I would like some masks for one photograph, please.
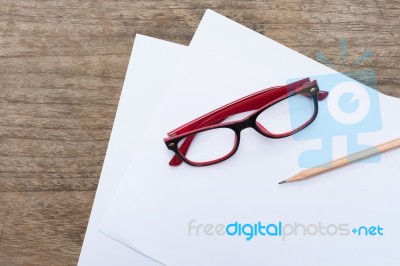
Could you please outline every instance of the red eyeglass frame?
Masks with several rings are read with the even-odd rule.
[[[240,141],[240,132],[246,128],[251,127],[264,136],[271,138],[283,138],[294,134],[300,131],[312,123],[315,119],[318,113],[318,101],[324,100],[328,96],[328,92],[319,90],[317,81],[312,81],[308,78],[306,78],[287,85],[268,88],[254,93],[239,99],[208,113],[168,133],[168,137],[163,139],[168,149],[176,152],[168,165],[175,166],[180,165],[183,161],[193,166],[205,166],[221,162],[229,158],[237,151]],[[283,100],[296,94],[300,94],[313,98],[314,108],[314,112],[311,118],[301,126],[290,132],[283,134],[273,134],[256,121],[258,115],[266,109]],[[196,133],[210,130],[216,128],[230,128],[235,132],[236,138],[234,146],[230,152],[225,156],[215,160],[204,162],[194,162],[189,160],[185,156]],[[236,121],[224,123],[220,123],[229,116],[254,110],[251,114],[244,118]],[[185,138],[186,138],[179,148],[178,143]]]

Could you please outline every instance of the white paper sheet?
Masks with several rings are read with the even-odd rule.
[[[299,171],[297,161],[299,153],[309,149],[309,143],[291,138],[276,140],[267,139],[250,130],[242,132],[242,144],[238,153],[223,164],[201,168],[184,165],[174,168],[167,166],[170,155],[162,142],[165,133],[177,126],[232,100],[262,88],[283,83],[293,77],[320,75],[335,72],[313,61],[263,37],[212,12],[207,12],[191,45],[195,46],[200,34],[212,33],[209,40],[203,36],[203,42],[210,44],[209,50],[224,53],[233,42],[232,55],[240,50],[241,57],[257,63],[253,64],[233,57],[225,58],[192,49],[171,86],[161,108],[156,110],[151,129],[146,135],[147,139],[139,149],[140,156],[135,157],[120,187],[101,229],[106,234],[168,265],[359,265],[397,265],[400,260],[396,247],[400,234],[396,227],[400,220],[399,214],[396,210],[400,200],[398,195],[400,169],[398,165],[399,151],[393,151],[382,156],[382,164],[354,164],[308,181],[278,187],[277,182]],[[352,227],[379,225],[385,227],[385,235],[376,237],[348,236],[299,236],[288,239],[259,237],[247,242],[243,237],[197,236],[188,236],[188,223],[195,218],[195,224],[242,222],[240,223],[268,222],[301,223],[348,224]],[[393,114],[400,111],[399,100],[381,95],[380,103],[383,120],[383,130],[358,136],[361,143],[374,145],[396,137],[400,131],[400,126]],[[319,115],[314,124],[299,134],[315,131],[325,126]],[[326,103],[321,103],[321,112],[326,111]],[[223,37],[213,42],[218,36]]]
[[[141,35],[136,35],[134,46],[130,60],[116,116],[105,159],[93,207],[81,253],[78,265],[160,265],[159,263],[100,233],[97,229],[98,225],[104,214],[106,207],[131,160],[139,141],[144,136],[144,131],[148,126],[148,119],[151,115],[152,108],[157,105],[165,90],[165,85],[183,56],[187,48],[184,46]]]

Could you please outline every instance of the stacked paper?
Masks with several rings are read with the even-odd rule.
[[[400,198],[399,164],[400,152],[395,150],[382,155],[376,160],[347,166],[306,181],[283,185],[276,183],[297,173],[305,166],[301,156],[317,154],[314,165],[325,156],[333,158],[349,154],[353,145],[375,145],[399,137],[400,127],[395,114],[400,111],[400,100],[379,93],[327,67],[212,11],[207,9],[189,48],[140,35],[136,37],[97,193],[80,258],[79,265],[335,265],[398,265],[400,258],[397,248],[400,231],[396,228],[400,221],[398,209]],[[220,164],[200,168],[183,164],[176,168],[167,165],[173,153],[168,151],[162,141],[167,132],[225,104],[264,88],[285,84],[307,76],[318,81],[320,88],[335,94],[331,85],[332,79],[339,83],[352,82],[364,90],[357,99],[359,106],[368,103],[369,113],[379,114],[379,123],[365,123],[348,131],[333,123],[332,115],[340,115],[340,108],[335,108],[334,96],[320,103],[318,117],[314,123],[292,137],[280,139],[267,139],[251,129],[242,131],[240,148],[235,156]],[[277,229],[269,235],[261,235],[255,225]],[[239,229],[239,225],[246,226],[246,230]]]

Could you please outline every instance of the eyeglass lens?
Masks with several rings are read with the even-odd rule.
[[[256,122],[257,127],[262,131],[268,134],[270,133],[275,134],[287,134],[297,129],[302,126],[310,120],[315,112],[313,98],[298,94],[296,94],[281,101],[270,107],[265,110],[257,117]]]

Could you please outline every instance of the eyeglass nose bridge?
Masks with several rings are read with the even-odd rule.
[[[253,128],[254,128],[255,122],[253,119],[247,119],[243,121],[236,124],[235,125],[234,130],[238,133],[239,133],[243,130],[250,127]]]

